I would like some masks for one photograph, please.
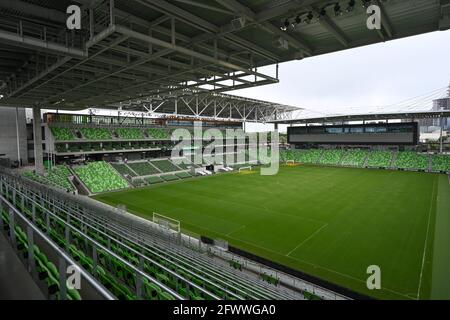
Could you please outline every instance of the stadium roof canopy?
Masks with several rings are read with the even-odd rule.
[[[147,110],[149,102],[174,101],[183,98],[188,99],[197,93],[219,94],[228,91],[278,82],[278,63],[429,32],[449,28],[450,0],[373,0],[369,1],[325,0],[126,0],[0,0],[0,95],[0,104],[27,107],[38,105],[46,109],[77,110],[89,108],[127,108]],[[366,25],[367,14],[361,3],[373,3],[381,7],[381,30],[369,30]],[[68,30],[66,23],[68,16],[66,10],[71,3],[81,6],[81,30]],[[271,74],[260,73],[260,67],[274,65]],[[240,112],[232,112],[232,117],[238,117]],[[280,110],[282,106],[273,104]]]
[[[287,124],[300,124],[323,123],[334,123],[352,121],[366,121],[408,119],[442,118],[446,117],[450,117],[450,110],[443,110],[441,111],[421,111],[399,112],[374,113],[358,114],[335,115],[315,117],[301,117],[293,119],[282,119],[270,121],[270,123]]]
[[[204,91],[193,91],[189,94],[185,94],[175,99],[168,99],[167,96],[155,96],[148,98],[137,100],[135,99],[122,102],[118,104],[120,110],[127,111],[143,111],[147,113],[159,113],[171,115],[187,116],[198,118],[219,118],[232,119],[249,122],[269,122],[275,120],[286,120],[290,119],[294,113],[302,110],[301,108],[260,100],[252,99],[234,95]]]

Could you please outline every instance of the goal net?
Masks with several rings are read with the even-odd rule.
[[[294,160],[286,160],[286,165],[289,166],[297,166],[299,165],[297,162],[296,164]]]
[[[245,174],[247,173],[251,173],[252,171],[252,166],[243,166],[245,167],[240,167],[239,169],[239,173]]]
[[[153,222],[167,229],[174,231],[178,233],[180,232],[180,221],[157,213],[153,212]]]

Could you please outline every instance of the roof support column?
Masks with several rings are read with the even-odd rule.
[[[95,34],[94,25],[94,13],[92,8],[90,9],[89,10],[89,17],[90,29],[89,27],[90,33],[90,39],[88,40],[92,40],[93,39]]]
[[[35,168],[36,174],[44,174],[43,154],[42,141],[42,137],[41,114],[41,110],[39,106],[33,106],[33,126],[34,148]]]
[[[20,143],[19,124],[19,119],[18,121],[19,115],[19,111],[17,106],[15,109],[15,116],[16,134],[16,138],[17,156],[17,160],[19,164],[19,166],[22,166],[22,162],[20,148]]]
[[[174,112],[175,115],[178,115],[178,98],[176,95],[174,102],[175,111]]]
[[[115,9],[115,5],[114,0],[110,0],[109,3],[109,8],[110,22],[110,26],[113,26],[115,23],[115,15],[114,11]]]

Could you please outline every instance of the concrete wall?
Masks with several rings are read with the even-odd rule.
[[[6,154],[6,157],[14,161],[18,160],[16,127],[16,109],[12,107],[4,107],[0,106],[0,154]],[[19,130],[20,152],[23,165],[28,164],[27,139],[25,108],[19,108],[18,118]]]

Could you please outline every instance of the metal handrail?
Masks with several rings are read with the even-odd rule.
[[[239,284],[239,286],[233,285],[231,287],[240,292],[244,294],[246,294],[243,290],[238,287],[240,287],[249,285],[253,285],[256,283],[252,282],[250,283],[248,279],[244,281],[248,284]],[[214,279],[228,287],[230,286],[230,284],[223,280],[215,277],[217,276],[213,275],[218,273],[217,272],[216,270],[209,270],[213,273],[210,276]],[[160,254],[153,252],[156,251],[162,251],[162,249],[153,247],[152,249],[146,248],[146,250],[150,250],[151,251],[159,256],[161,256]],[[229,291],[224,288],[216,284],[205,279],[208,283],[212,284],[222,290]],[[179,257],[181,258],[175,258],[175,259],[180,261],[184,259],[190,259],[190,258],[183,255]],[[130,237],[127,235],[123,236],[123,230],[120,236],[126,238],[130,241]],[[45,199],[43,199],[43,200],[52,205],[54,205],[54,204]],[[262,291],[257,294],[263,296],[265,295]],[[264,287],[260,289],[268,290],[267,289],[269,288]],[[276,295],[280,293],[274,292],[270,292]],[[194,274],[191,270],[188,270],[189,273]],[[231,277],[235,274],[230,274],[229,277]],[[184,261],[180,262],[185,264],[187,263]],[[59,207],[57,207],[61,210],[65,210]],[[70,208],[67,210],[75,210]],[[231,293],[232,295],[236,295],[237,294]],[[178,264],[174,263],[178,266],[180,265]],[[120,233],[116,231],[115,233]],[[272,291],[274,290],[270,290],[268,291]],[[162,258],[166,259],[165,257]],[[185,269],[184,267],[181,268]],[[194,275],[198,276],[197,274]],[[180,254],[179,251],[178,254]],[[173,263],[175,262],[170,262]]]
[[[114,233],[127,240],[132,241],[142,241],[142,240],[129,234],[115,226],[108,225],[109,230],[113,231]],[[211,274],[209,276],[219,282],[225,285],[225,287],[231,287],[236,290],[244,294],[247,294],[240,288],[245,284],[239,284],[239,286],[231,285],[224,280],[216,277],[217,271],[215,270],[210,270]],[[195,275],[201,279],[221,289],[230,293],[226,288],[222,287],[215,283],[210,281],[195,273],[191,270],[187,269],[176,262],[170,261],[178,267],[190,273]],[[157,252],[162,252],[162,249],[153,247],[151,248],[146,247],[145,249],[152,252],[158,256],[162,257],[164,259],[168,259]],[[188,263],[185,261],[181,261],[184,259],[191,259],[191,257],[186,257],[185,255],[181,255],[180,258],[174,257],[175,260],[179,261],[183,264]],[[246,285],[253,285],[256,283],[252,282],[250,283],[246,283]],[[92,221],[95,219],[88,217],[86,218]],[[145,241],[144,245],[149,245],[147,241]],[[120,231],[114,231],[110,229],[117,229]],[[259,292],[258,295],[264,295],[263,293]],[[279,294],[276,292],[272,292],[274,295]],[[230,274],[229,277],[236,275],[234,274]],[[267,287],[263,287],[262,289],[267,290]],[[95,224],[99,224],[99,222],[94,221]],[[244,282],[249,282],[246,278]],[[232,293],[231,294],[236,296],[236,294]],[[176,253],[180,255],[179,251]],[[67,210],[73,210],[72,208]],[[44,199],[44,201],[49,202]]]
[[[94,246],[103,250],[126,265],[130,268],[136,273],[162,288],[170,293],[180,300],[184,300],[186,299],[173,290],[152,277],[149,276],[121,257],[93,239],[82,231],[72,226],[52,212],[46,208],[41,206],[40,204],[36,204],[43,208],[47,213],[51,215],[58,220],[62,222],[66,226],[78,233],[91,242]]]
[[[225,288],[195,273],[191,270],[187,269],[176,262],[170,261],[174,265],[194,275],[204,281],[238,298],[243,298],[236,294],[226,289],[226,287],[231,287],[236,290],[242,292],[240,293],[246,294],[243,290],[239,288],[234,285],[231,285],[223,280],[218,278],[211,274],[210,277],[217,281],[225,285]],[[138,238],[128,234],[124,235],[124,231],[120,230],[117,226],[112,225],[108,225],[109,230],[114,232],[118,236],[123,238],[129,241],[135,242],[143,241]],[[146,247],[145,249],[160,257],[166,261],[168,259],[161,254],[162,249],[158,248],[150,248]],[[93,228],[90,224],[86,224],[91,228],[100,232],[110,238],[110,235],[94,227]],[[43,199],[48,203],[56,207],[62,211],[65,210],[60,207],[50,203],[47,199]],[[83,216],[96,224],[100,223],[93,220],[95,219],[86,216]],[[121,245],[126,247],[131,250],[128,246],[126,246],[115,240],[117,242]],[[143,255],[138,252],[135,252],[140,256]],[[189,281],[187,282],[195,286],[197,286]],[[144,258],[149,259],[152,261],[154,261],[149,258],[144,256]],[[182,259],[174,257],[178,261]],[[117,229],[119,231],[111,230],[113,229]],[[185,261],[180,263],[186,264]],[[211,272],[216,273],[216,270]],[[74,210],[69,208],[67,210]],[[146,242],[145,245],[149,245]],[[184,259],[188,259],[185,256]],[[79,220],[81,219],[74,217]],[[154,263],[158,264],[157,262]],[[210,293],[207,294],[211,295]]]
[[[58,209],[58,210],[63,211],[72,218],[77,220],[84,225],[113,241],[117,244],[139,256],[148,261],[156,265],[177,278],[182,280],[191,286],[197,289],[211,297],[215,299],[220,300],[221,298],[207,291],[203,288],[192,282],[184,278],[168,268],[155,261],[132,248],[127,245],[122,243],[110,235],[87,223],[75,215],[54,204],[50,204]],[[40,204],[36,201],[25,195],[13,187],[20,195],[27,198],[36,205],[55,216],[67,226],[70,225],[65,221]],[[84,235],[82,231],[74,227],[77,231],[77,232]],[[205,279],[208,283],[213,285],[215,284],[210,282]],[[84,217],[90,220],[93,220],[89,217]],[[49,203],[47,199],[43,200]],[[224,289],[219,287],[222,291]]]
[[[242,279],[244,283],[231,284],[227,283],[226,279],[218,279],[220,272],[215,265],[200,256],[196,257],[189,254],[189,252],[176,249],[167,239],[162,243],[158,242],[146,233],[143,229],[139,227],[139,222],[135,225],[132,220],[127,220],[123,213],[114,216],[115,209],[103,206],[88,199],[73,196],[53,187],[45,186],[31,180],[25,179],[10,171],[5,171],[0,168],[0,172],[4,172],[10,183],[17,184],[20,188],[24,187],[30,191],[35,193],[49,203],[52,203],[56,200],[59,204],[71,211],[82,208],[94,214],[88,214],[94,219],[104,219],[109,216],[114,222],[108,230],[115,228],[117,231],[110,230],[119,236],[132,241],[139,241],[148,246],[146,250],[158,254],[159,251],[162,254],[164,259],[168,259],[164,250],[175,250],[174,253],[177,257],[173,258],[179,262],[170,261],[177,265],[182,264],[187,265],[191,259],[195,264],[198,258],[202,260],[205,264],[206,272],[212,272],[207,276],[226,286],[240,291],[239,287],[245,288],[254,285],[259,286],[259,284],[253,280],[246,278]],[[274,290],[265,286],[260,286],[260,295],[274,295],[287,296],[280,292]],[[233,272],[226,270],[227,278],[231,281],[236,274]],[[126,230],[136,229],[140,233],[139,237],[134,236]],[[163,237],[155,230],[151,233],[158,238]],[[50,202],[43,198],[54,199]],[[192,269],[187,271],[193,273]],[[37,193],[37,188],[39,188],[39,193]],[[264,293],[265,289],[269,291]],[[222,291],[225,288],[221,287]],[[194,273],[197,277],[198,274]]]
[[[94,288],[105,298],[109,300],[115,300],[116,298],[107,290],[94,278],[87,272],[76,262],[67,254],[44,233],[36,226],[32,223],[18,210],[2,195],[0,193],[0,201],[7,205],[10,210],[11,210],[24,221],[28,228],[29,227],[37,234],[61,257],[70,264],[76,266],[80,272],[89,284]]]

